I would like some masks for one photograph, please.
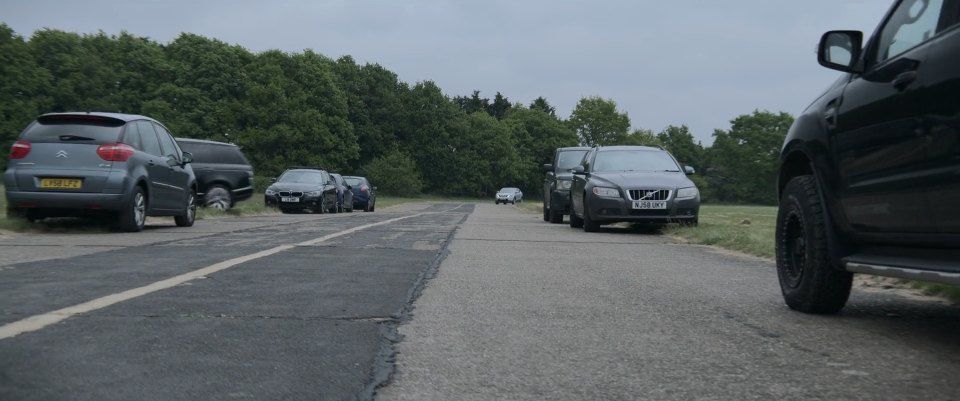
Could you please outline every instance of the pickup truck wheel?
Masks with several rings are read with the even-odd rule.
[[[831,264],[827,243],[827,223],[814,176],[804,175],[792,179],[786,186],[782,195],[777,219],[776,236],[776,247],[777,269],[780,285],[786,304],[792,309],[808,313],[827,314],[837,313],[845,305],[851,290],[853,274]]]

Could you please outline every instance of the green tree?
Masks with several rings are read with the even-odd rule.
[[[488,114],[499,120],[503,118],[508,112],[512,106],[507,98],[503,96],[500,92],[497,92],[493,101],[487,108]]]
[[[656,135],[660,143],[666,149],[683,165],[689,165],[699,170],[702,166],[702,155],[704,151],[702,145],[694,142],[694,138],[686,125],[676,126],[671,125]]]
[[[546,112],[536,108],[527,109],[520,107],[514,107],[503,121],[511,131],[517,146],[517,151],[520,163],[519,179],[516,185],[526,193],[533,195],[541,194],[542,188],[543,173],[539,168],[544,164],[552,162],[553,154],[556,148],[578,145],[578,139],[574,131],[561,121]]]
[[[480,90],[475,90],[470,97],[458,96],[453,98],[453,102],[460,106],[468,115],[476,112],[488,112],[491,106],[489,98],[481,98],[479,94]]]
[[[553,117],[556,117],[556,111],[554,107],[548,103],[546,99],[542,97],[539,97],[530,104],[529,108],[533,110],[539,110],[544,112],[548,114]]]
[[[793,122],[793,117],[783,112],[755,111],[751,114],[739,116],[732,120],[730,131],[714,130],[714,144],[707,151],[707,167],[704,178],[708,181],[714,196],[721,201],[769,204],[775,204],[777,200],[774,185],[776,178],[777,162],[780,150],[788,129]]]
[[[0,152],[0,169],[5,169],[9,149],[18,134],[38,115],[49,110],[52,101],[48,94],[50,90],[52,78],[48,72],[38,66],[26,42],[5,24],[0,24],[0,98],[4,99],[0,104]]]
[[[620,143],[626,139],[630,125],[630,120],[626,113],[618,112],[614,101],[597,97],[584,97],[577,104],[568,121],[580,139],[580,143],[588,146],[607,145]]]
[[[374,159],[363,167],[362,171],[370,181],[381,193],[393,195],[408,195],[421,193],[423,185],[418,169],[412,157],[396,148],[383,155]]]

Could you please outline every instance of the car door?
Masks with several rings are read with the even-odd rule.
[[[840,179],[839,197],[844,214],[853,230],[863,232],[907,233],[929,231],[931,221],[925,212],[928,183],[916,179],[927,157],[925,138],[921,135],[923,106],[920,100],[925,95],[917,79],[924,71],[932,47],[929,38],[935,35],[944,0],[904,0],[893,10],[863,53],[864,73],[852,76],[841,97],[828,110],[826,117]]]
[[[168,169],[167,179],[164,183],[170,190],[171,197],[163,202],[169,205],[167,208],[173,210],[182,210],[187,200],[187,194],[190,189],[191,179],[193,177],[192,168],[187,164],[182,163],[182,152],[171,134],[161,124],[153,123],[155,129],[164,155],[163,163]]]
[[[931,51],[921,75],[918,77],[919,85],[928,92],[920,108],[924,111],[923,120],[923,133],[929,160],[928,169],[923,179],[929,182],[927,212],[931,214],[930,218],[934,223],[935,231],[949,233],[960,233],[960,210],[955,203],[960,197],[960,182],[957,178],[960,174],[960,101],[956,100],[960,90],[960,7],[960,0],[953,0],[951,9],[946,9],[942,19],[944,27],[943,31],[931,40]]]
[[[166,159],[156,132],[151,122],[146,120],[138,120],[136,124],[143,150],[147,158],[145,161],[145,169],[147,170],[149,190],[148,197],[148,205],[150,209],[168,209],[172,207],[170,200],[174,195],[173,189],[166,184],[169,182],[170,169],[165,161]]]
[[[570,192],[571,213],[575,213],[580,216],[583,216],[583,200],[585,188],[588,180],[592,163],[596,153],[595,148],[586,153],[580,165],[583,169],[582,173],[574,172]]]

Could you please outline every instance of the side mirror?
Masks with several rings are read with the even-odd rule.
[[[573,174],[577,175],[581,175],[585,174],[585,170],[583,166],[581,165],[577,165],[579,166],[575,166],[571,171]]]
[[[277,180],[277,178],[273,177],[275,178],[271,178],[270,181],[271,183],[275,183]]]
[[[695,174],[695,170],[693,167],[689,166],[684,166],[684,171],[686,175],[690,175]]]
[[[857,73],[861,72],[857,65],[862,47],[863,33],[859,31],[829,31],[822,35],[821,39],[818,46],[818,63],[824,67],[849,73]]]
[[[182,162],[184,164],[192,163],[193,160],[192,153],[184,151],[183,153]]]
[[[375,186],[371,187],[374,191],[378,189],[376,188],[378,187]]]
[[[543,172],[546,172],[553,171],[553,165],[551,164],[543,164],[541,168],[542,173]]]

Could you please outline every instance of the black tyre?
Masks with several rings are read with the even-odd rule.
[[[314,213],[319,214],[324,214],[328,212],[330,212],[329,211],[326,206],[325,197],[321,196],[319,204],[317,205],[313,211]]]
[[[550,221],[550,211],[548,207],[548,203],[544,202],[542,209],[543,219],[543,221],[548,222]]]
[[[574,210],[572,202],[571,203],[570,221],[569,223],[570,227],[575,228],[582,228],[584,224],[584,222],[581,218],[577,216],[575,210]]]
[[[597,232],[600,228],[600,223],[594,220],[590,216],[589,209],[588,207],[586,197],[583,202],[584,207],[584,211],[582,221],[582,226],[585,232]]]
[[[370,207],[370,212],[374,212],[375,210],[375,201]]]
[[[117,224],[120,230],[130,232],[137,232],[142,231],[145,223],[147,204],[147,199],[141,186],[135,187],[129,203],[119,214]]]
[[[174,216],[175,224],[180,227],[189,227],[193,226],[195,221],[197,204],[196,199],[196,192],[191,189],[188,194],[187,200],[183,214],[179,216]]]
[[[776,240],[777,271],[781,288],[785,302],[790,308],[807,313],[830,314],[835,313],[842,309],[850,294],[853,274],[831,264],[827,241],[828,222],[825,217],[816,182],[813,176],[805,175],[794,178],[788,182],[782,195],[777,219]]]
[[[207,192],[204,195],[203,204],[208,208],[226,211],[230,209],[234,203],[231,192],[226,188],[220,185],[216,185],[209,188]]]

